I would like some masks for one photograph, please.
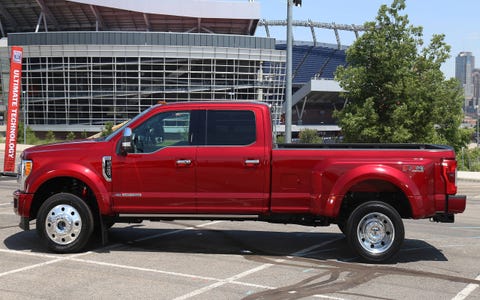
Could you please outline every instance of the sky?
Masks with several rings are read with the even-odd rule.
[[[480,15],[480,0],[406,0],[406,8],[402,14],[408,14],[411,26],[423,26],[424,41],[428,45],[433,34],[445,34],[445,42],[451,46],[450,59],[442,66],[442,70],[447,78],[455,77],[455,58],[461,51],[468,51],[480,57],[480,27],[478,23]],[[389,1],[381,0],[302,0],[302,7],[293,7],[292,14],[294,20],[311,20],[315,22],[362,25],[367,21],[373,21],[377,15],[379,7],[383,4],[390,6],[393,0]],[[254,0],[261,4],[261,18],[268,20],[285,20],[287,12],[287,0]],[[318,42],[331,43],[337,44],[333,30],[320,29],[315,29]],[[314,41],[309,28],[297,27],[293,29],[294,40]],[[286,27],[269,27],[271,36],[281,40],[286,40]],[[341,44],[350,45],[355,38],[354,32],[340,32]],[[266,36],[264,26],[258,26],[256,36]],[[480,58],[477,58],[476,67],[480,67]]]

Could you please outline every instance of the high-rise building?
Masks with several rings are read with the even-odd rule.
[[[475,58],[472,54],[472,52],[460,52],[456,58],[456,64],[455,77],[462,83],[464,90],[465,98],[465,102],[464,107],[466,111],[474,110],[473,96],[474,90],[473,86],[472,73],[475,67]]]
[[[473,104],[477,110],[478,111],[479,110],[480,98],[480,69],[476,68],[477,69],[474,69],[472,73],[473,93]]]

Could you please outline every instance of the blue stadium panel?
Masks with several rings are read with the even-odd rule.
[[[333,79],[336,68],[340,65],[346,65],[346,55],[344,50],[339,50],[332,48],[319,46],[301,45],[294,45],[292,55],[292,68],[293,84],[304,84],[310,81],[310,79],[316,76],[319,78]],[[286,50],[286,44],[276,44],[276,50]]]

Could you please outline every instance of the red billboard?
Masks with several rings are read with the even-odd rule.
[[[6,130],[5,157],[4,155],[4,172],[15,172],[15,163],[17,139],[18,122],[20,117],[20,106],[21,84],[22,63],[23,49],[15,46],[11,48],[10,69],[10,78],[8,100],[8,104]]]

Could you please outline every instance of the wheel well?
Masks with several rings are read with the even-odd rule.
[[[90,187],[82,181],[75,178],[67,177],[59,177],[57,178],[53,178],[42,184],[35,194],[32,205],[30,214],[32,218],[36,218],[38,211],[43,203],[47,199],[53,195],[59,193],[70,193],[75,195],[84,200],[90,208],[95,220],[99,211],[96,199],[94,194]]]
[[[361,182],[351,187],[343,199],[340,211],[340,215],[339,218],[347,219],[353,210],[361,204],[370,201],[380,201],[388,204],[395,208],[402,218],[412,218],[412,212],[410,203],[404,192],[399,188],[390,182],[379,180],[369,180],[367,181]]]

